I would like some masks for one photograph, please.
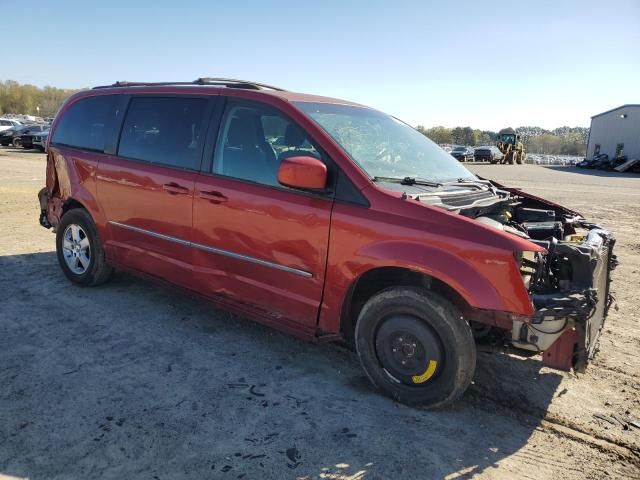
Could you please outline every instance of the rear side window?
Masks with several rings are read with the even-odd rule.
[[[170,166],[191,169],[199,169],[205,133],[205,113],[208,100],[198,98],[162,97],[138,97],[131,100],[124,122],[119,144],[118,155],[126,158],[137,159]]]
[[[106,95],[83,98],[74,103],[63,115],[56,127],[52,140],[52,144],[59,144],[79,148],[103,152],[105,147],[106,132],[109,131],[117,115],[117,95]]]

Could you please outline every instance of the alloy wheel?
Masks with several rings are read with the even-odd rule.
[[[89,238],[81,226],[74,224],[69,224],[65,230],[63,236],[63,244],[62,246],[64,258],[67,266],[74,274],[81,275],[85,273],[89,267],[91,259],[91,251]]]

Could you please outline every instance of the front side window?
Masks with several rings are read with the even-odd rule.
[[[463,166],[453,157],[425,136],[406,124],[386,114],[364,107],[322,103],[296,102],[296,106],[305,113],[330,135],[355,162],[371,177],[391,177],[398,178],[411,177],[436,181],[444,181],[462,178],[476,178],[473,174]]]
[[[115,120],[117,113],[117,95],[105,95],[82,98],[69,107],[63,115],[56,127],[52,140],[52,144],[57,144],[102,152],[105,147],[106,132]],[[37,131],[32,126],[31,131]]]
[[[205,113],[208,100],[197,98],[163,97],[138,97],[131,100],[122,129],[118,151],[119,156],[151,162],[169,166],[192,169],[199,169],[203,143],[206,132]]]
[[[255,182],[266,185],[279,186],[277,179],[278,168],[283,159],[293,156],[312,156],[319,159],[321,156],[310,142],[305,132],[297,125],[272,108],[260,105],[231,104],[226,110],[221,126],[214,159],[213,173]]]

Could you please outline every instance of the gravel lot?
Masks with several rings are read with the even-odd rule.
[[[0,147],[0,420],[0,478],[61,479],[130,478],[313,479],[462,478],[640,478],[640,429],[619,424],[611,416],[640,418],[640,238],[640,176],[583,171],[563,167],[478,165],[471,168],[477,173],[571,206],[616,232],[620,265],[613,278],[618,305],[605,326],[598,357],[584,376],[544,369],[538,360],[480,351],[475,381],[463,399],[450,409],[434,412],[399,405],[372,391],[353,353],[334,346],[308,344],[216,309],[211,304],[164,286],[121,273],[103,287],[88,290],[69,285],[56,263],[53,234],[39,226],[36,193],[44,183],[45,155]],[[606,415],[613,423],[593,416]]]

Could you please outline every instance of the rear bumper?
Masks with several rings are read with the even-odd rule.
[[[553,368],[582,372],[597,353],[600,334],[613,300],[610,293],[611,273],[618,263],[613,251],[615,239],[611,233],[595,227],[581,244],[558,243],[550,253],[566,263],[566,268],[569,273],[560,290],[552,293],[531,294],[531,299],[537,311],[530,318],[514,320],[512,331],[512,344],[518,348],[540,352],[543,356],[543,364]]]

